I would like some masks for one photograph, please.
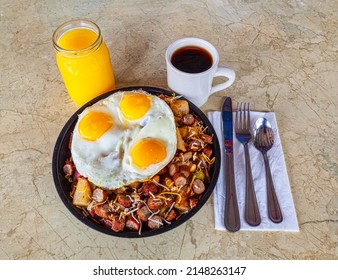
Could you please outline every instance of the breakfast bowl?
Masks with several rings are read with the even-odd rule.
[[[202,111],[189,101],[165,89],[146,86],[136,86],[117,89],[106,93],[90,101],[75,112],[66,123],[58,136],[53,153],[52,167],[54,183],[59,196],[69,211],[80,221],[91,228],[108,235],[126,238],[139,238],[157,235],[173,229],[184,223],[196,214],[208,200],[214,189],[217,181],[220,169],[220,147],[214,128]],[[205,145],[196,148],[194,144],[200,145],[193,137],[189,138],[189,148],[179,150],[179,141],[175,146],[174,157],[169,152],[169,158],[151,176],[146,174],[141,177],[135,182],[128,182],[125,186],[112,188],[116,182],[115,178],[107,183],[98,176],[99,180],[95,181],[87,174],[98,174],[94,172],[86,174],[86,162],[81,165],[79,159],[74,165],[73,161],[76,154],[74,145],[81,155],[86,148],[76,144],[77,139],[73,137],[77,132],[79,120],[93,106],[100,104],[108,98],[112,99],[124,92],[129,93],[136,91],[144,92],[155,99],[170,100],[174,102],[182,101],[189,105],[189,114],[185,115],[184,123],[189,123],[192,115],[206,139]],[[167,151],[173,139],[182,138],[179,128],[186,128],[187,125],[180,125],[176,118],[174,122],[174,134],[161,124],[149,130],[148,134],[157,136],[167,140]],[[100,201],[95,199],[93,193],[97,190],[105,194],[105,198]],[[90,195],[78,192],[83,189],[83,184],[79,188],[79,181],[84,182],[90,191]],[[149,213],[145,221],[141,219],[141,208]],[[117,168],[116,176],[124,173],[124,165]],[[177,159],[184,158],[188,153],[191,159],[185,159],[187,164],[183,164]],[[130,199],[129,205],[123,205],[122,197]],[[154,157],[152,155],[144,156],[141,148],[141,160]],[[97,210],[106,205],[104,215]],[[69,164],[76,168],[68,174]],[[175,116],[175,108],[171,106],[171,114]],[[161,201],[162,205],[156,208],[156,201]],[[123,219],[123,227],[116,229],[116,221],[120,227]],[[94,170],[104,170],[101,165]],[[151,189],[149,185],[155,186],[155,190]],[[132,143],[135,139],[129,135]],[[200,158],[198,165],[194,164]],[[81,203],[77,203],[79,196]],[[164,109],[158,109],[163,113]],[[120,182],[125,182],[125,178]],[[195,126],[192,131],[196,130]]]

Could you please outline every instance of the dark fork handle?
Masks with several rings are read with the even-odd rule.
[[[252,175],[251,165],[249,153],[248,145],[246,142],[244,145],[243,143],[245,154],[246,176],[246,186],[245,207],[245,219],[248,224],[252,226],[258,226],[261,222],[261,218],[259,210],[255,192]]]
[[[263,153],[264,162],[265,164],[266,174],[267,194],[268,213],[269,219],[275,223],[279,223],[283,221],[283,217],[275,190],[272,178],[269,162],[268,158],[266,153]]]
[[[235,183],[234,168],[233,153],[225,153],[225,169],[226,191],[226,195],[225,214],[224,223],[227,230],[231,232],[237,232],[240,228],[240,219],[238,206],[237,199]]]

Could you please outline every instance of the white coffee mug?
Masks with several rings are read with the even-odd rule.
[[[166,52],[167,78],[168,87],[178,94],[183,96],[200,108],[205,103],[210,95],[216,92],[227,88],[232,85],[235,79],[235,73],[232,69],[218,66],[219,60],[219,55],[215,47],[205,40],[197,38],[190,37],[178,40],[172,43],[168,48]],[[189,46],[193,46],[201,48],[209,52],[212,58],[212,64],[210,68],[200,73],[188,73],[177,69],[172,63],[171,59],[176,50]],[[212,86],[213,79],[218,76],[223,76],[229,79],[225,82]]]

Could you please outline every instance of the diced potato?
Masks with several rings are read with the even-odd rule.
[[[181,212],[186,212],[190,210],[189,202],[188,198],[183,198],[185,199],[181,199],[180,203],[176,202],[176,205],[175,203],[174,208],[180,211]]]
[[[179,117],[189,113],[189,105],[187,101],[185,100],[174,100],[176,101],[172,102],[170,106],[175,116],[179,116]]]
[[[79,177],[77,181],[73,198],[73,204],[77,206],[84,207],[88,206],[92,200],[91,198],[92,194],[92,190],[88,181],[88,180],[82,177]]]
[[[185,142],[184,142],[180,133],[180,131],[177,127],[176,129],[177,143],[177,149],[178,149],[184,152],[186,151]]]
[[[187,186],[186,186],[182,188],[179,193],[181,197],[177,196],[176,201],[176,203],[174,207],[181,212],[185,212],[189,210],[190,210],[189,201],[189,190]]]
[[[189,130],[190,132],[191,127],[187,126],[183,126],[178,128],[181,135],[184,140],[189,134]]]
[[[182,200],[189,198],[190,189],[187,185],[183,187],[182,187],[180,191],[179,192],[180,195]]]

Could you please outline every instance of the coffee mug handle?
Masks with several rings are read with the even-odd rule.
[[[223,67],[218,67],[214,77],[223,76],[227,77],[228,79],[226,82],[218,84],[212,87],[211,90],[210,94],[212,94],[219,91],[227,88],[232,85],[235,80],[236,74],[235,76],[235,71],[229,68]]]

